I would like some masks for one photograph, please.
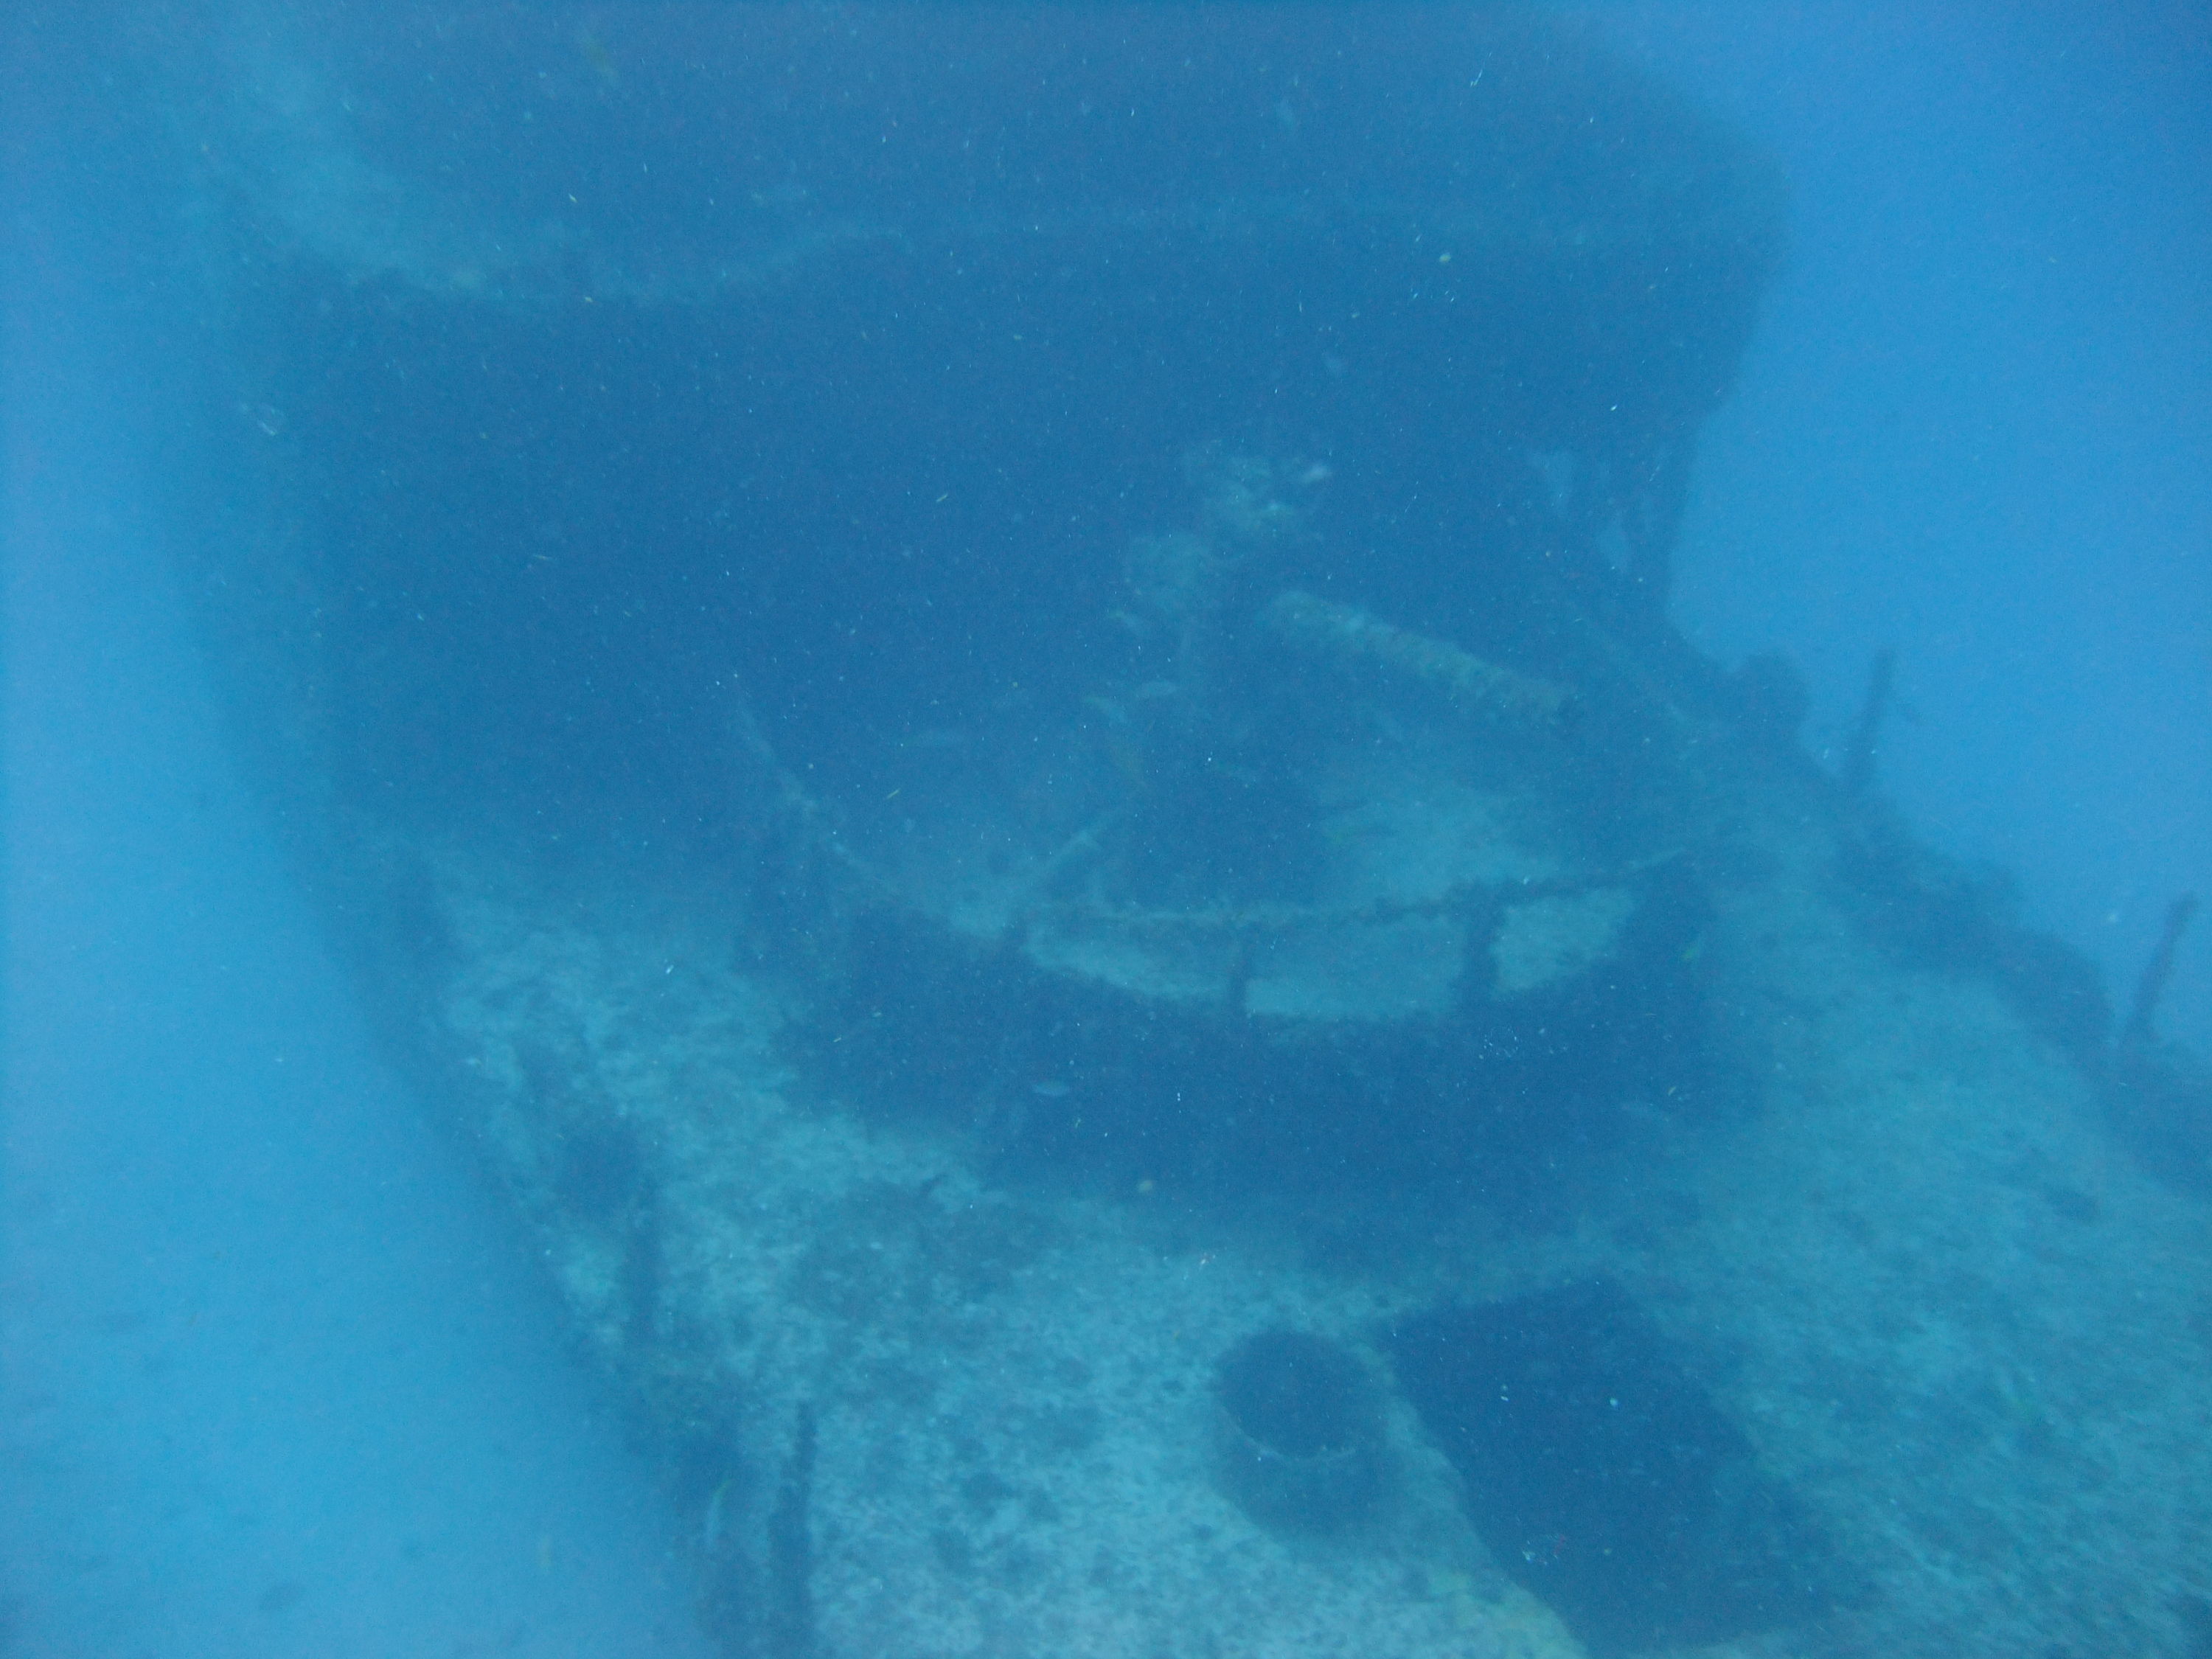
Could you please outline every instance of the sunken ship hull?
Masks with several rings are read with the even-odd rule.
[[[1759,154],[1566,28],[1502,9],[550,8],[290,40],[276,19],[162,44],[197,257],[221,317],[178,404],[212,496],[175,504],[239,735],[402,1063],[513,1201],[592,1352],[657,1448],[703,1622],[732,1655],[2191,1653],[2212,1548],[2212,1444],[2185,1431],[2206,1362],[2202,1199],[2126,1152],[2094,988],[1888,818],[1864,773],[1837,779],[1800,750],[1787,675],[1708,663],[1666,624],[1667,568],[1698,425],[1727,392],[1782,248],[1782,189]]]

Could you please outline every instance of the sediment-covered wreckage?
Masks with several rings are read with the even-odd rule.
[[[1861,766],[1844,787],[1799,750],[1802,700],[1772,664],[1723,673],[1666,626],[1666,568],[1697,426],[1727,391],[1781,246],[1781,189],[1759,154],[1565,28],[1501,9],[550,8],[339,20],[309,40],[267,18],[160,50],[214,314],[188,415],[217,497],[178,502],[239,730],[400,1054],[535,1231],[580,1333],[658,1444],[705,1621],[734,1655],[2197,1654],[2212,1625],[2212,1443],[2203,1432],[2209,1238],[2192,1071],[2138,1018],[2115,1060],[2094,982],[1886,817]]]

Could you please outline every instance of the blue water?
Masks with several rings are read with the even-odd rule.
[[[2020,876],[2030,913],[2094,957],[2124,997],[2173,895],[2212,886],[2212,24],[2198,6],[1599,7],[1607,32],[1760,134],[1782,155],[1796,189],[1796,246],[1736,392],[1705,432],[1675,617],[1723,659],[1779,645],[1808,672],[1818,701],[1816,746],[1847,731],[1874,653],[1894,647],[1907,718],[1892,726],[1882,760],[1888,783],[1924,835]],[[2198,939],[2169,991],[2168,1025],[2200,1048],[2212,1039],[2212,947]]]
[[[64,158],[51,131],[28,135],[41,169],[16,167],[6,270],[5,455],[5,1120],[0,1188],[0,1652],[31,1659],[404,1654],[685,1655],[703,1652],[666,1554],[665,1522],[615,1415],[564,1345],[548,1291],[478,1175],[384,1064],[264,815],[238,780],[163,529],[145,506],[146,477],[161,464],[134,356],[146,344],[114,226],[64,198],[90,158]]]
[[[263,794],[240,781],[158,501],[189,498],[154,412],[161,330],[175,326],[184,274],[149,265],[131,175],[143,127],[102,105],[100,41],[26,9],[0,84],[10,108],[4,289],[5,1007],[0,1285],[0,1655],[680,1654],[701,1651],[659,1495],[612,1410],[567,1349],[556,1305],[483,1177],[381,1060]],[[1838,757],[1875,654],[1897,652],[1900,707],[1880,754],[1881,785],[1935,843],[2016,875],[2027,914],[2094,958],[2122,1001],[2173,894],[2212,884],[2212,32],[2191,7],[1649,6],[1589,9],[1597,29],[1740,123],[1778,154],[1794,184],[1793,246],[1735,392],[1703,433],[1672,609],[1686,633],[1723,661],[1778,648],[1803,667],[1815,700],[1808,745]],[[2160,1018],[2168,1035],[2212,1049],[2212,928],[2186,940]]]

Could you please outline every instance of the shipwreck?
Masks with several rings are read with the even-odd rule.
[[[397,1054],[542,1249],[578,1334],[656,1446],[702,1620],[733,1656],[2201,1654],[2212,1619],[2203,1071],[2154,1036],[2155,987],[2118,1040],[2094,977],[1883,808],[1870,729],[1844,776],[1808,758],[1787,665],[1713,664],[1668,625],[1668,568],[1701,422],[1728,393],[1787,241],[1784,184],[1757,148],[1565,24],[1512,9],[546,7],[343,18],[310,40],[273,15],[148,43],[210,323],[173,395],[203,489],[173,503],[239,739]]]

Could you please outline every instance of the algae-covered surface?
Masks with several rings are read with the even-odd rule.
[[[1297,1192],[1255,1193],[1212,1171],[1155,1176],[1107,1159],[1077,1182],[1008,1151],[1030,1108],[1111,1125],[1117,1104],[1074,1079],[1016,1073],[932,1121],[825,1085],[786,1057],[806,999],[744,962],[742,918],[652,873],[575,890],[473,850],[430,858],[455,949],[429,1000],[485,1146],[532,1224],[588,1342],[685,1448],[672,1484],[704,1571],[732,1573],[758,1602],[781,1465],[802,1412],[818,1425],[811,1489],[811,1613],[823,1652],[1571,1654],[1583,1650],[1540,1596],[1583,1540],[1479,1534],[1451,1457],[1390,1381],[1393,1330],[1428,1310],[1602,1280],[1622,1285],[1792,1507],[1773,1544],[1777,1626],[1708,1630],[1692,1587],[1615,1587],[1660,1642],[1752,1653],[2185,1652],[2192,1579],[2212,1526],[2201,1410],[2212,1308],[2206,1214],[2113,1147],[2081,1066],[2030,1030],[1987,979],[1898,962],[1869,942],[1834,872],[1848,821],[1795,769],[1752,762],[1715,786],[1705,860],[1713,918],[1700,939],[1721,1066],[1742,1080],[1725,1105],[1623,1095],[1540,1154],[1411,1186],[1310,1170]],[[1327,1334],[1370,1367],[1382,1398],[1379,1493],[1340,1522],[1287,1528],[1252,1516],[1224,1479],[1215,1367],[1240,1337],[1276,1328]],[[1666,1531],[1681,1518],[1624,1480],[1615,1525]],[[1543,1111],[1542,1100],[1468,1097],[1464,1112]],[[1194,1087],[1193,1117],[1222,1109]]]

